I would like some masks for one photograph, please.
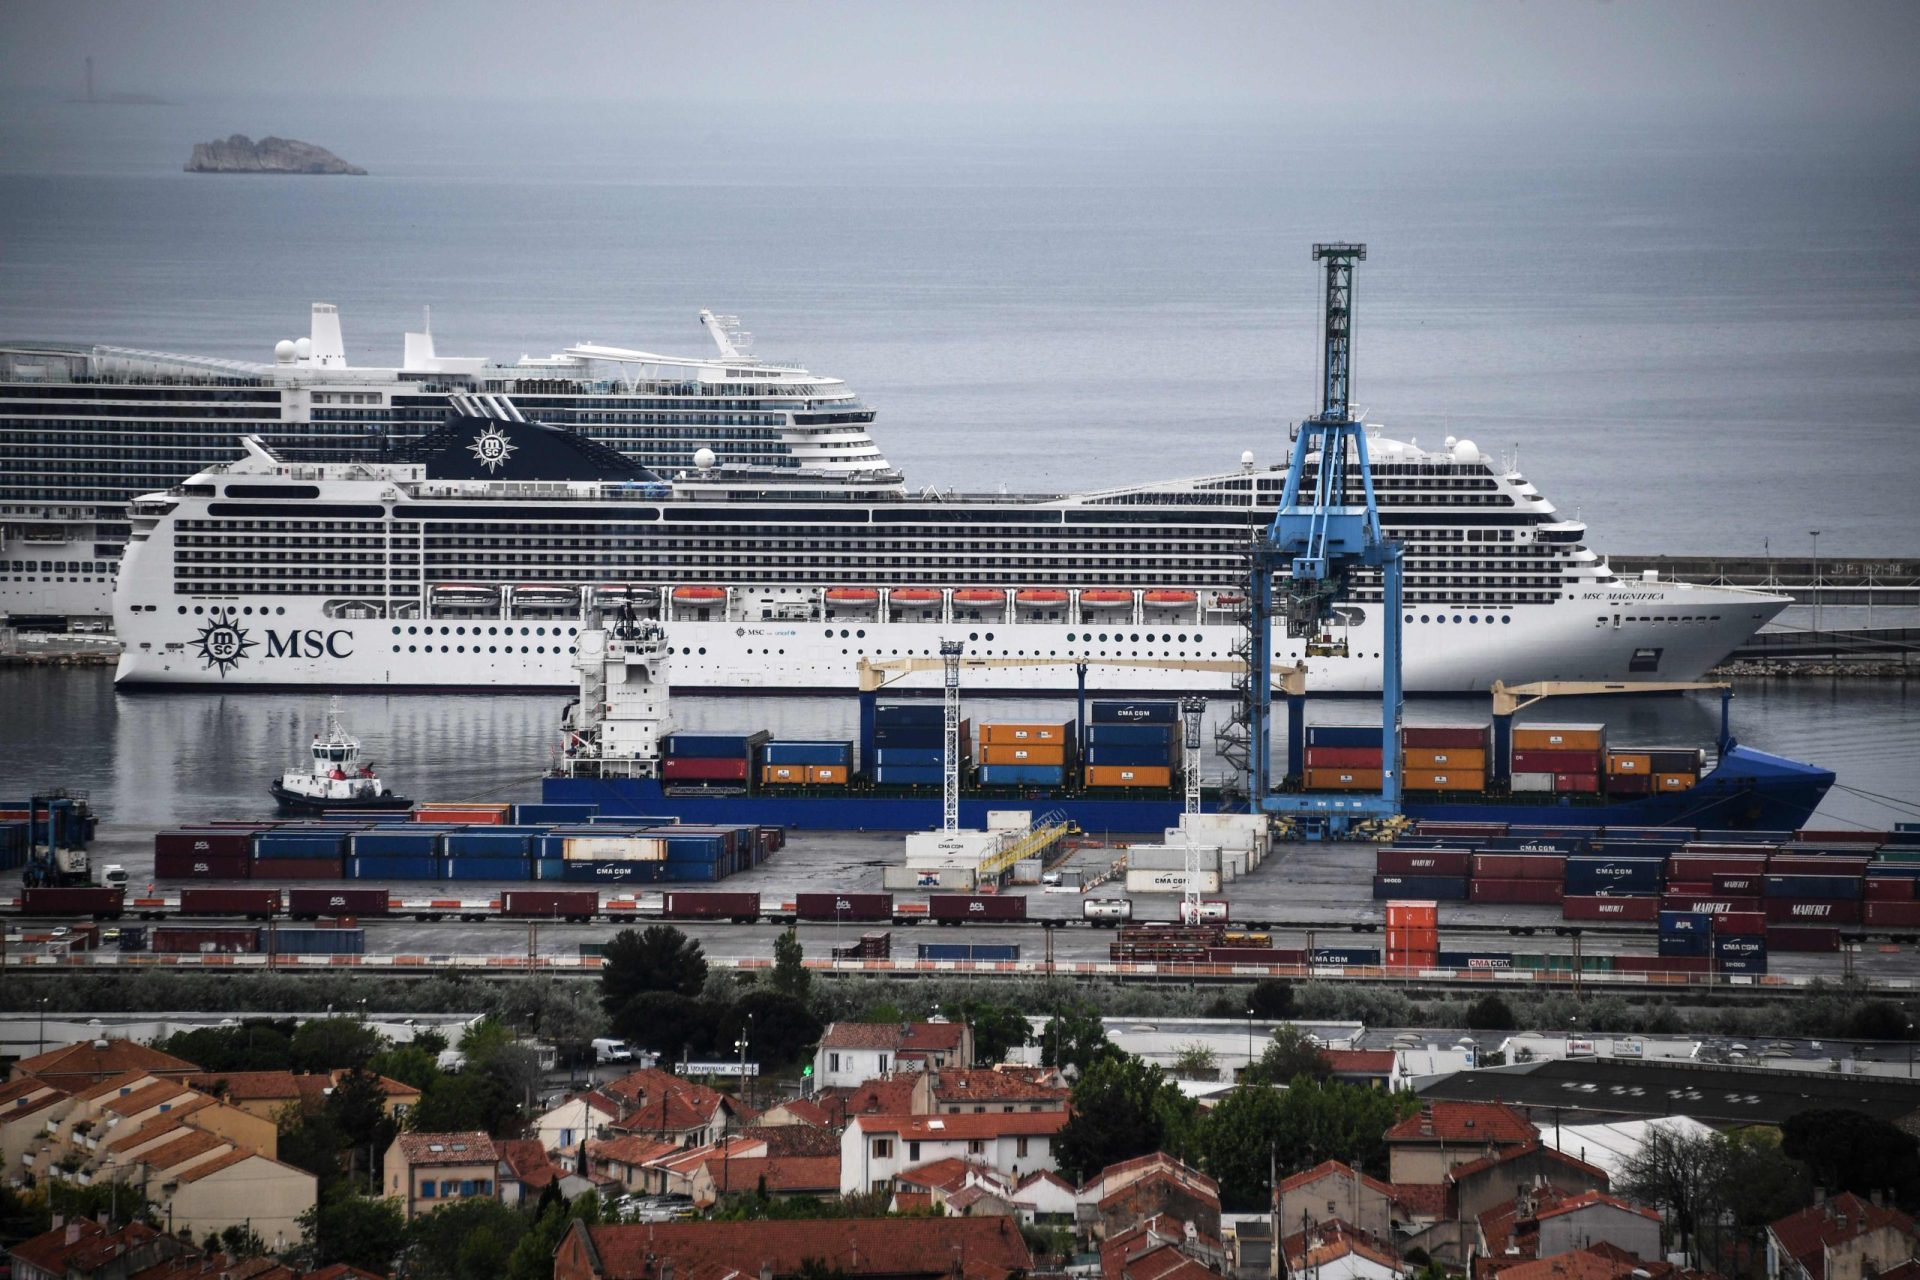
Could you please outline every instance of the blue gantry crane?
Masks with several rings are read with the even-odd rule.
[[[1402,547],[1383,536],[1363,423],[1355,419],[1350,402],[1354,265],[1367,257],[1364,244],[1315,244],[1313,261],[1325,263],[1322,407],[1298,428],[1279,509],[1272,525],[1254,540],[1249,597],[1250,630],[1247,786],[1253,811],[1294,815],[1309,836],[1343,836],[1358,822],[1396,815],[1401,809],[1402,627]],[[1335,603],[1350,595],[1353,575],[1359,569],[1378,571],[1381,580],[1382,788],[1378,793],[1276,792],[1272,785],[1271,717],[1274,684],[1273,629],[1277,614],[1290,638],[1301,640],[1305,658],[1348,656],[1348,641],[1332,629]],[[1292,769],[1301,767],[1305,664],[1286,674]]]

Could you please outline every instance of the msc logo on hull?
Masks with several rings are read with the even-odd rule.
[[[352,655],[353,632],[349,629],[296,628],[283,630],[262,627],[263,640],[255,639],[247,627],[236,620],[236,609],[229,606],[212,610],[213,615],[193,640],[204,669],[217,669],[223,678],[252,656],[264,659],[345,659]]]

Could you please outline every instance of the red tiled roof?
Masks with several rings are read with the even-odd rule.
[[[530,1188],[544,1188],[560,1176],[562,1171],[554,1165],[547,1151],[538,1139],[508,1139],[495,1141],[496,1155],[513,1179]]]
[[[1824,1280],[1826,1247],[1856,1238],[1868,1232],[1890,1227],[1912,1238],[1915,1233],[1914,1219],[1896,1209],[1875,1205],[1848,1191],[1774,1222],[1767,1228],[1783,1252],[1799,1261],[1813,1280]]]
[[[778,1107],[803,1125],[819,1127],[829,1127],[836,1122],[836,1118],[829,1114],[827,1110],[811,1098],[791,1099]]]
[[[1340,1161],[1328,1160],[1308,1170],[1288,1176],[1280,1182],[1279,1188],[1283,1195],[1327,1178],[1336,1176],[1351,1179],[1358,1179],[1361,1184],[1389,1198],[1394,1196],[1395,1188],[1386,1182],[1357,1171]]]
[[[901,1214],[930,1211],[933,1206],[932,1194],[925,1192],[896,1191],[892,1198],[892,1211]]]
[[[1333,1219],[1287,1238],[1282,1244],[1289,1266],[1295,1271],[1312,1270],[1318,1275],[1319,1268],[1340,1258],[1352,1255],[1364,1258],[1395,1271],[1406,1270],[1405,1266],[1389,1245],[1341,1220]]]
[[[1443,1219],[1452,1215],[1453,1189],[1450,1183],[1428,1184],[1391,1184],[1393,1202],[1411,1217],[1417,1219]]]
[[[150,1071],[158,1074],[182,1074],[196,1070],[196,1064],[131,1040],[113,1038],[104,1040],[105,1048],[95,1048],[95,1041],[81,1041],[14,1062],[12,1069],[14,1074],[51,1075],[83,1075],[96,1078],[138,1070]]]
[[[829,1025],[820,1041],[821,1047],[828,1049],[893,1050],[900,1046],[904,1036],[902,1024],[890,1023],[835,1022]]]
[[[941,1104],[1064,1101],[1070,1097],[1071,1088],[1046,1074],[1033,1071],[990,1069],[941,1069],[930,1083],[933,1098]]]
[[[1217,1274],[1184,1253],[1173,1243],[1167,1242],[1109,1266],[1102,1264],[1106,1280],[1217,1280]]]
[[[156,1170],[167,1171],[184,1162],[223,1148],[232,1149],[232,1144],[222,1137],[195,1129],[183,1128],[183,1132],[176,1138],[150,1150],[140,1157],[141,1162]]]
[[[819,1104],[838,1124],[855,1115],[870,1114],[910,1114],[917,1076],[907,1075],[874,1079],[852,1087],[838,1087],[822,1090],[818,1097]]]
[[[497,1152],[490,1137],[484,1131],[449,1133],[428,1133],[406,1132],[397,1136],[403,1158],[410,1167],[440,1165],[497,1164]]]
[[[1658,1212],[1649,1207],[1631,1202],[1599,1190],[1589,1190],[1566,1198],[1553,1206],[1541,1208],[1535,1217],[1541,1220],[1597,1205],[1606,1205],[1616,1209],[1639,1215],[1654,1221],[1661,1221]]]
[[[153,1074],[144,1070],[134,1070],[121,1073],[110,1078],[85,1085],[74,1090],[71,1096],[80,1101],[90,1101],[116,1094],[123,1088],[130,1092],[144,1086],[143,1082],[156,1078]]]
[[[1609,1175],[1603,1169],[1545,1145],[1536,1138],[1517,1146],[1507,1148],[1455,1167],[1447,1173],[1449,1183],[1455,1183],[1501,1164],[1536,1155],[1545,1160],[1579,1170],[1605,1184],[1610,1182]]]
[[[1005,1113],[966,1113],[947,1115],[856,1116],[850,1123],[869,1133],[894,1133],[907,1140],[966,1140],[1005,1136],[1052,1135],[1067,1123],[1069,1115],[1063,1111]]]
[[[247,1148],[234,1148],[179,1174],[177,1180],[184,1183],[194,1182],[231,1167],[252,1159],[269,1159]],[[268,1161],[277,1164],[281,1162]]]
[[[36,1092],[50,1090],[56,1093],[60,1092],[39,1079],[32,1077],[24,1077],[0,1086],[0,1106],[14,1103],[18,1098],[29,1096]]]
[[[1336,1074],[1360,1074],[1386,1076],[1391,1073],[1396,1058],[1392,1050],[1345,1050],[1321,1049],[1320,1056]]]
[[[917,1218],[773,1220],[752,1223],[706,1222],[582,1226],[598,1258],[604,1280],[651,1280],[659,1274],[658,1259],[671,1258],[677,1280],[718,1280],[737,1275],[756,1276],[764,1266],[777,1275],[793,1275],[807,1259],[850,1277],[945,1277],[958,1264],[965,1280],[1003,1280],[1014,1271],[1031,1271],[1034,1262],[1017,1227],[1003,1217],[965,1218]]]
[[[676,1144],[642,1134],[629,1134],[606,1140],[589,1139],[587,1145],[588,1160],[638,1165],[657,1158],[661,1155],[681,1149]]]
[[[1517,1110],[1503,1103],[1437,1101],[1423,1106],[1421,1112],[1404,1120],[1387,1130],[1385,1137],[1388,1142],[1443,1142],[1455,1144],[1514,1144],[1527,1142],[1538,1138],[1538,1129]]]
[[[159,1105],[164,1102],[184,1096],[193,1096],[193,1092],[176,1080],[163,1080],[138,1089],[128,1095],[110,1100],[106,1105],[105,1109],[121,1116],[130,1116]]]
[[[720,1193],[757,1190],[763,1179],[766,1190],[772,1193],[825,1191],[837,1194],[840,1182],[840,1160],[837,1155],[832,1157],[752,1157],[725,1159],[716,1157],[707,1161],[708,1172]]]
[[[1181,1176],[1210,1191],[1217,1197],[1218,1185],[1216,1181],[1198,1170],[1183,1164],[1174,1157],[1164,1152],[1156,1151],[1107,1166],[1098,1172],[1088,1184],[1103,1183],[1117,1176],[1157,1166],[1176,1172]]]
[[[994,1173],[990,1166],[953,1157],[949,1157],[897,1172],[894,1176],[896,1181],[912,1185],[938,1189],[952,1189],[963,1185],[970,1170]]]
[[[1659,1260],[1645,1260],[1609,1244],[1603,1243],[1537,1260],[1500,1270],[1500,1280],[1622,1280],[1640,1271],[1655,1280],[1684,1274],[1670,1264]]]
[[[962,1046],[964,1029],[963,1024],[948,1022],[916,1022],[906,1024],[900,1042],[900,1050],[904,1053],[923,1053],[933,1051],[957,1051]]]
[[[134,1223],[110,1232],[91,1219],[79,1218],[15,1245],[10,1250],[10,1256],[56,1275],[66,1275],[71,1271],[87,1274],[134,1248],[153,1240],[162,1233],[142,1223]]]

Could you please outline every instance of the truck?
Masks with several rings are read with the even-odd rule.
[[[635,1060],[632,1048],[622,1040],[610,1038],[595,1038],[591,1042],[596,1065],[604,1065],[612,1063],[630,1063]]]
[[[84,794],[56,791],[34,795],[24,802],[0,800],[0,814],[21,816],[28,823],[30,846],[22,881],[25,887],[84,886],[92,882],[88,849],[96,824]]]

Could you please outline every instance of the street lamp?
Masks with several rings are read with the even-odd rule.
[[[1247,1074],[1251,1074],[1254,1062],[1252,1021],[1254,1016],[1254,1009],[1250,1006],[1246,1009],[1247,1027],[1247,1055],[1248,1061]]]
[[[48,1003],[48,997],[41,997],[37,999],[38,1011],[38,1027],[37,1054],[45,1052],[44,1024],[46,1007]]]
[[[1820,530],[1810,530],[1810,537],[1812,541],[1812,589],[1814,609],[1813,625],[1816,633],[1820,630],[1821,616],[1820,565],[1818,553],[1818,539]]]

